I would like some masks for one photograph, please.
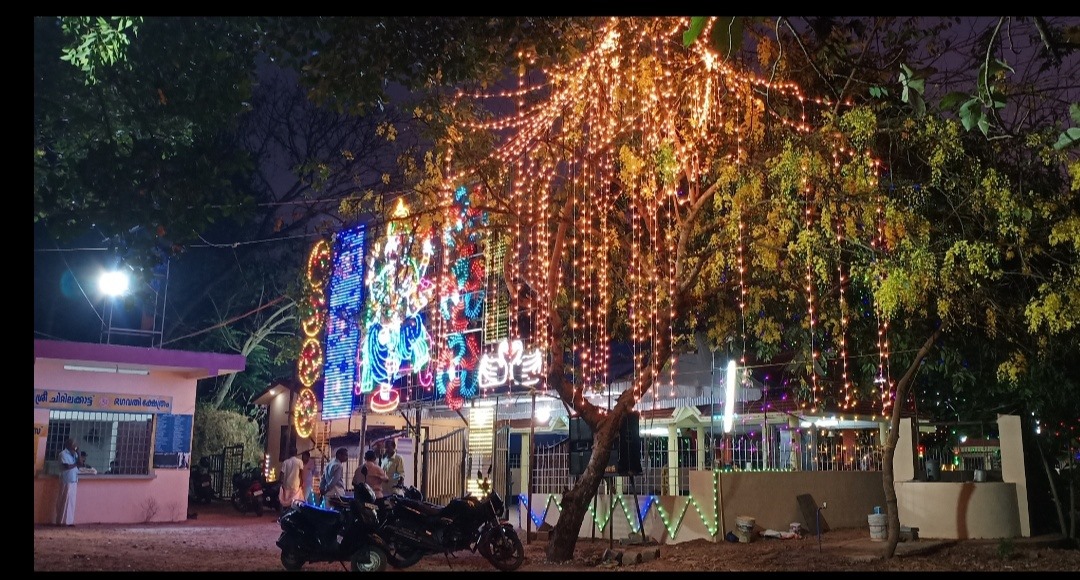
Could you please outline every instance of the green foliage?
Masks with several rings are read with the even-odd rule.
[[[1053,146],[1055,150],[1061,150],[1074,147],[1080,145],[1080,127],[1070,127],[1062,132]],[[1072,103],[1069,108],[1070,117],[1074,123],[1080,124],[1080,104],[1076,103]]]
[[[349,17],[283,17],[266,24],[269,40],[266,48],[277,62],[300,71],[314,101],[343,112],[360,113],[379,109],[388,103],[436,93],[443,88],[467,85],[474,87],[488,86],[527,62],[545,63],[575,48],[567,42],[569,32],[589,22],[589,18],[547,17]],[[391,85],[404,86],[410,93],[390,94]]]
[[[220,453],[225,446],[240,444],[244,446],[243,462],[260,466],[265,450],[265,442],[261,440],[258,424],[248,417],[235,411],[214,409],[197,404],[193,424],[192,461],[194,465],[203,457]]]
[[[873,142],[879,131],[877,115],[868,107],[862,106],[856,106],[844,113],[839,120],[839,127],[850,141],[854,147],[861,149],[870,146]]]
[[[926,71],[914,71],[905,64],[902,63],[899,79],[902,88],[901,97],[902,101],[911,105],[914,111],[916,118],[921,118],[925,115],[926,107],[923,95],[925,88],[925,83]]]
[[[105,17],[60,17],[63,33],[75,44],[64,47],[60,58],[76,67],[86,75],[85,84],[93,84],[99,81],[98,72],[101,68],[109,67],[118,62],[127,63],[127,48],[130,43],[129,32],[133,36],[137,36],[139,25],[144,18],[123,16]]]
[[[690,27],[684,32],[682,41],[684,47],[689,47],[700,35],[703,30],[708,19],[708,17],[697,16],[691,18]]]
[[[140,21],[124,18],[101,29],[99,20],[40,18],[34,20],[34,216],[57,240],[68,241],[94,230],[138,268],[160,264],[160,252],[175,253],[217,221],[228,218],[241,220],[253,205],[252,189],[254,166],[236,131],[240,117],[246,110],[254,71],[257,33],[249,19],[230,19],[149,17]],[[74,56],[70,51],[70,34],[77,32],[87,37]],[[122,60],[126,66],[104,66]]]

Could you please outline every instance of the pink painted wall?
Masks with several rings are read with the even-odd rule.
[[[194,415],[197,380],[244,370],[244,356],[77,343],[39,344],[52,341],[35,341],[34,388],[168,397],[172,398],[172,413]],[[189,469],[151,469],[149,475],[79,475],[75,524],[102,523],[174,522],[186,520]],[[51,523],[58,483],[57,476],[43,473],[45,457],[44,435],[36,443],[34,479],[34,523]],[[141,366],[150,370],[147,376],[64,370],[64,364],[95,362],[135,365],[145,361]],[[34,425],[48,424],[49,410],[34,408]],[[66,357],[78,352],[77,359]]]

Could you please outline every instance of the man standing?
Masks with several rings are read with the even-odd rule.
[[[385,448],[385,455],[381,462],[381,466],[386,475],[389,479],[384,483],[383,490],[383,495],[386,496],[393,494],[393,488],[404,475],[404,465],[402,457],[396,453],[396,439],[392,438],[386,441]]]
[[[55,525],[73,526],[76,504],[76,496],[79,470],[78,466],[79,462],[78,448],[74,439],[69,437],[65,442],[64,448],[58,453],[58,459],[61,466],[60,483],[55,512]]]
[[[301,471],[303,467],[303,461],[297,454],[295,448],[293,448],[289,458],[282,462],[282,472],[281,485],[279,493],[279,499],[282,510],[286,510],[292,505],[294,501],[303,501],[302,492]]]
[[[348,458],[348,451],[346,447],[341,447],[336,450],[334,458],[325,467],[322,478],[320,482],[320,492],[324,500],[328,500],[329,504],[341,503],[341,498],[345,495],[344,478],[344,471]]]
[[[378,464],[377,452],[373,449],[368,449],[365,453],[364,462],[354,473],[352,482],[354,489],[365,483],[371,487],[376,498],[383,497],[382,491],[383,485],[388,479],[386,474]]]
[[[314,469],[314,461],[311,457],[310,450],[305,450],[300,456],[302,461],[301,478],[301,497],[303,501],[310,501],[314,503],[313,487]]]

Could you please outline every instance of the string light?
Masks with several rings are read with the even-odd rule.
[[[669,365],[667,396],[675,396],[676,297],[682,290],[679,235],[703,194],[703,181],[720,160],[734,167],[729,183],[738,183],[759,133],[758,116],[783,131],[809,137],[813,130],[808,107],[831,106],[830,100],[806,97],[793,82],[777,82],[734,69],[703,41],[684,48],[671,45],[670,35],[688,26],[688,19],[611,18],[598,44],[570,66],[545,70],[542,82],[530,87],[521,73],[515,90],[459,94],[459,98],[508,100],[515,112],[464,124],[463,128],[493,131],[502,137],[491,160],[511,169],[496,201],[506,210],[511,243],[509,270],[515,307],[527,279],[539,305],[550,305],[558,291],[568,298],[567,336],[573,355],[570,360],[573,404],[585,404],[585,395],[610,382],[611,311],[617,305],[626,311],[634,371],[630,391],[635,405],[650,386],[656,401],[663,365]],[[808,398],[815,411],[826,397],[817,373],[829,373],[821,341],[827,336],[839,337],[838,381],[844,408],[852,408],[857,397],[848,371],[848,274],[843,263],[844,224],[841,205],[830,219],[817,180],[828,171],[803,163],[798,187],[805,211],[802,219],[806,269]],[[823,243],[834,220],[836,228],[839,328],[835,333],[818,332],[828,305],[817,292],[817,275],[829,276],[815,268],[817,226]],[[747,370],[748,249],[752,252],[746,195],[733,190],[731,204],[737,224],[738,311],[742,339],[741,366]],[[534,308],[537,347],[549,350],[549,307]],[[616,264],[611,258],[629,238],[625,279],[613,284]],[[838,145],[833,152],[833,171],[855,154]],[[465,182],[471,169],[457,174],[447,161],[446,182]],[[552,260],[568,260],[570,269],[551,269]],[[793,107],[771,106],[783,98]],[[616,287],[626,290],[626,296],[615,296]],[[648,356],[671,351],[669,357]],[[886,340],[878,349],[887,354]]]

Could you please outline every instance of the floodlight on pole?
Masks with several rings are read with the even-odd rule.
[[[735,391],[737,368],[736,361],[730,360],[727,364],[725,397],[723,419],[723,433],[731,433],[733,427],[734,413]]]
[[[121,296],[127,293],[130,285],[130,281],[128,276],[125,272],[118,270],[102,273],[99,279],[99,288],[103,294],[110,296]]]

